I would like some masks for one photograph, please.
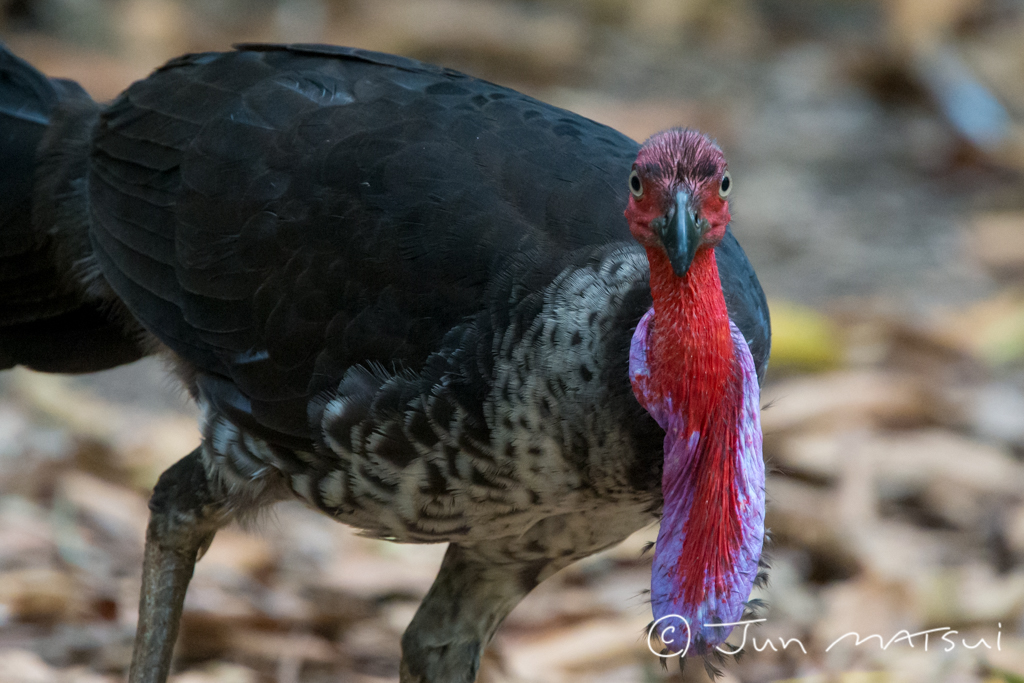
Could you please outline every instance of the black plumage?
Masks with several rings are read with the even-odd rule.
[[[16,271],[12,241],[0,255],[0,283],[21,278],[62,303],[14,318],[23,301],[0,293],[0,367],[22,362],[46,370],[99,369],[159,348],[171,354],[204,413],[204,447],[165,476],[155,503],[147,568],[172,561],[159,553],[181,529],[166,520],[188,510],[184,547],[198,549],[231,516],[291,494],[374,535],[408,541],[454,541],[440,576],[404,640],[406,680],[473,680],[481,648],[514,603],[548,573],[619,539],[658,514],[662,433],[633,398],[626,372],[630,335],[651,302],[643,251],[630,237],[625,218],[626,180],[639,145],[612,129],[502,87],[455,72],[390,55],[326,46],[245,45],[232,52],[196,54],[173,60],[102,108],[66,86],[34,76],[30,88],[0,84],[0,95],[38,103],[28,115],[9,105],[0,134],[17,135],[24,148],[3,150],[19,164],[0,174],[15,199],[0,205],[3,232],[41,250],[38,275]],[[763,376],[771,333],[764,295],[741,248],[730,233],[716,250],[729,313],[743,333]],[[18,325],[40,326],[55,339],[78,325],[110,335],[107,353],[87,348],[38,364],[11,340]],[[153,625],[141,628],[132,680],[159,680],[170,652]],[[201,480],[209,490],[186,502],[166,493]],[[8,72],[28,78],[28,65],[9,61]],[[41,178],[30,203],[32,167]],[[452,572],[461,572],[460,589],[451,594]],[[454,600],[466,609],[439,613]],[[160,595],[162,578],[146,584]]]
[[[0,246],[0,370],[19,364],[50,372],[92,372],[136,360],[144,355],[136,340],[106,314],[100,303],[84,301],[78,285],[60,265],[58,241],[45,229],[33,223],[33,192],[37,168],[36,151],[50,128],[51,115],[59,102],[88,97],[76,83],[58,79],[47,79],[8,51],[0,49]]]
[[[346,367],[369,361],[418,369],[454,323],[474,313],[504,275],[527,268],[534,287],[551,279],[585,248],[630,239],[624,218],[623,180],[637,151],[636,143],[608,128],[501,87],[410,60],[345,48],[252,46],[233,53],[195,55],[176,60],[130,88],[103,113],[95,135],[89,181],[94,245],[104,274],[135,317],[171,349],[201,372],[230,380],[210,397],[221,407],[248,405],[244,419],[270,437],[310,438],[305,406],[313,395],[336,384]],[[764,304],[748,263],[731,238],[721,249],[734,318],[746,333],[761,364],[766,356]]]

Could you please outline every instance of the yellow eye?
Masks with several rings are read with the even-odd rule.
[[[730,171],[725,171],[720,182],[719,194],[722,199],[728,197],[732,189],[732,181]]]
[[[634,198],[639,199],[643,197],[643,185],[636,170],[634,168],[629,177],[629,185],[630,191]]]

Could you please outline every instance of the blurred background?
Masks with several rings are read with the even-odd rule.
[[[393,52],[443,64],[516,88],[615,127],[638,140],[662,128],[688,124],[713,134],[727,153],[735,182],[733,229],[751,257],[771,302],[776,337],[764,410],[772,568],[764,624],[749,631],[746,657],[723,664],[723,681],[887,682],[891,681],[1024,682],[1024,0],[66,0],[0,0],[0,40],[48,74],[78,79],[97,99],[108,99],[172,56],[250,41],[327,42]],[[15,371],[0,374],[0,683],[96,683],[123,680],[133,638],[148,494],[159,473],[198,443],[194,411],[158,362],[147,360],[106,373],[74,378]],[[370,541],[297,504],[284,504],[254,533],[225,528],[198,567],[186,604],[174,683],[397,681],[400,636],[439,566],[444,547],[392,545]],[[564,571],[540,587],[508,619],[486,655],[480,679],[486,683],[706,681],[701,664],[663,669],[644,642],[649,561],[640,551],[657,533],[648,528],[617,548]],[[899,635],[937,628],[929,643]],[[879,639],[834,641],[850,631]]]

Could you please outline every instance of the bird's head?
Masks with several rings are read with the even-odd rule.
[[[723,153],[715,143],[698,131],[687,129],[671,129],[652,136],[641,147],[628,180],[630,196],[625,214],[634,238],[647,249],[662,249],[667,256],[676,277],[685,275],[698,250],[715,247],[721,241],[730,220],[729,197],[733,185]]]

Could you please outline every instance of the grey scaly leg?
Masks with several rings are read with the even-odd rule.
[[[508,613],[543,579],[571,562],[571,557],[557,563],[547,559],[519,562],[507,560],[503,563],[485,548],[463,547],[452,544],[448,549],[437,577],[402,638],[401,683],[472,683],[476,678],[482,651]]]
[[[151,516],[147,532],[138,625],[129,675],[129,683],[164,683],[168,675],[182,611],[184,597],[198,557],[211,543],[216,530],[229,519],[223,506],[212,495],[200,458],[201,448],[197,449],[162,474],[149,504]]]

